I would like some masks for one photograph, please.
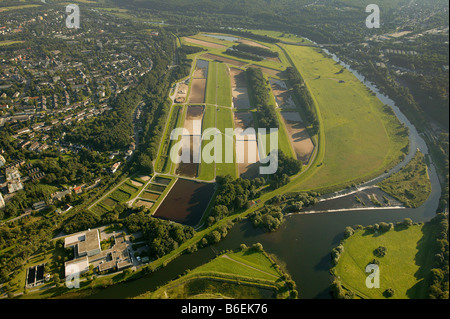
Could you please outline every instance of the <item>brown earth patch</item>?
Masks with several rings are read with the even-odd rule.
[[[148,209],[150,209],[154,204],[154,202],[147,201],[145,200],[141,200],[141,199],[137,201],[136,204],[137,207],[142,207],[142,206]]]
[[[300,116],[298,112],[281,112],[282,117],[292,145],[297,155],[297,158],[303,162],[303,164],[307,164],[309,162],[312,153],[314,149],[314,145],[308,133],[306,128],[303,123]]]
[[[257,65],[249,65],[249,67],[258,68],[260,68],[263,72],[264,73],[274,76],[280,77],[282,75],[282,71],[265,67],[264,67]]]
[[[245,65],[248,63],[240,61],[224,57],[208,53],[204,54],[203,53],[202,57],[213,60],[223,62],[227,64],[234,65],[240,67]]]
[[[292,97],[288,91],[286,84],[282,81],[277,80],[273,79],[270,79],[271,88],[275,98],[278,107],[283,108],[294,108],[295,104],[292,98]]]
[[[183,38],[186,42],[203,46],[215,49],[221,49],[226,48],[226,46],[219,44],[214,43],[202,40],[186,37],[184,38]]]
[[[133,180],[130,180],[130,181],[133,186],[140,187],[144,184],[141,183]]]
[[[244,71],[235,68],[231,68],[230,73],[232,89],[233,106],[238,109],[250,109],[251,107],[247,86],[247,84]]]
[[[237,42],[248,45],[252,46],[257,47],[268,49],[270,48],[266,46],[256,42],[249,40],[243,39],[239,39]]]
[[[205,92],[207,80],[205,79],[193,79],[192,81],[191,90],[189,98],[189,103],[204,103],[205,101]]]

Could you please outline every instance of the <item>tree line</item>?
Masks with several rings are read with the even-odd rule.
[[[238,51],[250,53],[261,57],[278,57],[280,53],[272,51],[269,49],[261,47],[249,45],[242,43],[240,43],[240,44],[232,46],[233,49]]]
[[[264,58],[255,54],[234,49],[233,47],[229,48],[225,51],[225,54],[233,56],[239,58],[256,61],[260,61],[264,60]]]
[[[314,104],[314,102],[307,87],[306,86],[302,77],[298,71],[293,67],[287,67],[286,72],[288,82],[292,88],[294,95],[300,104],[300,106],[306,115],[308,121],[313,125],[313,129],[314,133],[318,132],[319,123],[316,110]]]
[[[449,299],[449,243],[448,238],[449,234],[448,229],[448,214],[439,213],[429,222],[436,226],[436,231],[437,235],[435,239],[434,247],[435,251],[433,266],[430,272],[431,277],[431,281],[429,289],[429,299]]]
[[[251,96],[255,106],[258,111],[258,122],[260,128],[279,128],[279,124],[276,112],[271,102],[270,89],[267,84],[266,80],[261,69],[259,68],[255,68],[249,67],[245,72],[250,90]]]

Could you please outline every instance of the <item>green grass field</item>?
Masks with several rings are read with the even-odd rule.
[[[205,103],[210,104],[222,106],[231,107],[232,102],[231,83],[229,76],[228,68],[226,64],[215,61],[210,61],[208,69],[208,76],[206,90]]]
[[[136,298],[149,298],[153,299],[166,298],[174,299],[207,298],[243,298],[247,299],[272,298],[287,298],[289,294],[288,290],[284,283],[280,278],[283,274],[275,268],[275,263],[263,252],[258,252],[251,248],[243,251],[228,253],[219,256],[207,263],[194,269],[184,276],[161,287],[155,291],[146,293]]]
[[[320,148],[315,167],[302,177],[291,184],[294,189],[313,189],[334,188],[355,182],[363,181],[380,174],[388,167],[393,166],[403,154],[402,150],[409,144],[407,134],[395,115],[384,109],[384,105],[352,74],[341,66],[336,64],[331,58],[325,56],[316,48],[286,45],[280,45],[286,50],[296,67],[302,75],[316,104],[321,124],[319,147]]]
[[[424,155],[418,150],[415,156],[403,169],[382,181],[379,185],[382,190],[400,201],[408,207],[417,207],[423,204],[427,199],[431,193],[431,183],[429,179],[427,168]]]
[[[231,83],[229,75],[229,71],[227,65],[223,63],[219,63],[217,66],[217,105],[222,106],[231,107],[232,102]]]
[[[208,68],[207,85],[206,84],[205,103],[207,104],[211,104],[215,105],[217,102],[217,93],[216,95],[217,87],[217,68],[218,62],[209,62]]]
[[[229,175],[234,178],[238,178],[238,171],[236,162],[235,147],[234,140],[232,144],[233,146],[233,163],[226,163],[225,158],[226,146],[225,135],[222,135],[223,139],[222,140],[222,163],[216,163],[216,176],[224,176]],[[231,128],[234,130],[233,112],[230,108],[219,107],[216,111],[217,123],[217,127],[222,134],[225,134],[225,128]]]
[[[205,113],[203,117],[202,128],[202,135],[207,129],[216,128],[216,107],[212,105],[207,105],[205,108]],[[214,180],[215,176],[215,162],[209,163],[204,162],[204,157],[202,154],[202,159],[198,179],[203,180],[208,180],[206,181]],[[205,146],[212,142],[213,140],[211,137],[211,140],[202,140],[202,153]]]
[[[433,247],[434,243],[433,226],[429,225],[415,225],[408,228],[395,229],[379,234],[367,234],[365,230],[360,230],[344,241],[344,250],[337,264],[333,270],[345,289],[350,290],[362,298],[384,299],[383,292],[387,289],[392,287],[395,291],[393,298],[427,298],[428,275],[433,263]],[[374,259],[379,260],[380,288],[367,288],[365,268]],[[383,246],[387,248],[385,257],[376,257],[373,252],[378,246]]]
[[[303,44],[312,43],[308,40],[293,34],[282,32],[277,31],[259,30],[245,30],[243,31],[247,31],[260,35],[265,35],[270,37],[279,39],[280,41],[296,43],[305,43]]]

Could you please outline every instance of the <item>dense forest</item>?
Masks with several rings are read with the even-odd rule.
[[[279,206],[266,205],[264,208],[249,215],[249,219],[252,223],[254,227],[262,228],[270,232],[276,231],[284,221],[284,216],[282,212],[282,208]]]
[[[249,219],[252,223],[254,227],[258,227],[270,232],[276,231],[284,221],[284,215],[293,212],[299,212],[302,208],[312,206],[318,202],[317,198],[318,194],[313,192],[308,193],[289,193],[276,196],[267,201],[265,207],[250,214]]]
[[[257,61],[261,61],[268,57],[278,57],[278,53],[265,48],[254,46],[244,44],[240,43],[229,48],[225,51],[226,54],[234,56],[240,58],[252,60]]]
[[[249,204],[249,200],[256,198],[260,196],[260,192],[259,188],[265,184],[264,178],[256,178],[251,181],[247,179],[237,178],[239,179],[234,180],[229,176],[221,177],[223,176],[217,176],[216,181],[218,185],[218,189],[210,215],[207,220],[208,225],[212,225],[219,220],[242,209],[246,209]]]
[[[149,248],[149,255],[153,260],[163,256],[178,247],[187,240],[193,237],[195,233],[194,229],[191,227],[155,218],[143,212],[139,213],[135,213],[124,219],[124,224],[130,232],[134,233],[142,231],[144,240]]]
[[[179,47],[177,51],[178,57],[179,62],[176,68],[172,72],[173,76],[177,79],[181,79],[189,75],[189,74],[191,70],[192,60],[187,58],[187,55],[204,51],[204,49],[200,47],[191,46],[185,45],[183,45]]]

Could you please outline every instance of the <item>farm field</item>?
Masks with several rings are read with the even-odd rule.
[[[283,274],[275,268],[276,264],[269,258],[265,252],[257,252],[252,248],[248,248],[242,251],[227,253],[219,256],[207,263],[194,269],[184,276],[176,280],[170,282],[153,292],[146,293],[136,298],[166,299],[219,298],[271,299],[272,298],[285,299],[289,297],[289,291],[280,278]]]
[[[219,63],[217,62],[209,62],[208,73],[206,88],[206,92],[205,101],[206,104],[213,104],[213,105],[217,104],[217,68]]]
[[[217,66],[217,105],[222,106],[231,107],[232,97],[231,90],[230,73],[229,69],[227,65],[223,63],[219,63]]]
[[[209,63],[208,78],[207,82],[206,91],[205,103],[210,104],[222,106],[231,107],[231,84],[229,75],[229,71],[227,65],[223,63],[214,61]]]
[[[199,88],[198,80],[206,79],[206,86],[204,100],[205,104],[229,107],[233,106],[238,109],[247,110],[252,109],[244,70],[235,67],[249,65],[262,69],[266,76],[273,76],[275,80],[282,75],[282,69],[286,67],[286,57],[282,55],[274,61],[263,61],[257,64],[245,60],[226,57],[223,52],[217,49],[201,45],[201,41],[210,42],[217,44],[229,46],[234,45],[239,42],[255,46],[267,48],[282,53],[281,49],[271,44],[267,45],[250,40],[221,34],[214,34],[210,36],[201,34],[189,37],[195,40],[196,45],[203,47],[209,51],[191,56],[196,62],[193,74],[191,76],[191,84],[189,100],[189,104],[203,104],[199,92],[203,91],[203,87]],[[282,151],[289,156],[295,156],[280,114],[277,114],[281,123],[279,134],[279,146]],[[216,175],[225,174],[236,176],[236,163],[216,163]],[[258,164],[249,166],[244,157],[240,166],[241,176],[251,178],[257,175]],[[254,141],[247,141],[239,147],[238,153],[245,157],[246,151],[250,146],[258,161],[259,155],[257,151],[257,140],[256,136]],[[202,180],[208,180],[213,174],[214,170],[211,165],[201,163],[198,178]],[[227,127],[222,127],[222,134],[225,128],[232,128],[228,116],[224,120],[228,123]],[[267,142],[266,154],[270,151],[269,139],[270,135],[266,134]],[[257,115],[252,113],[256,129],[258,122]],[[218,121],[222,120],[217,108]],[[223,39],[234,39],[232,43]],[[273,107],[277,107],[273,98]],[[190,39],[183,38],[186,43]],[[269,63],[270,67],[262,66]],[[238,157],[235,153],[234,160]]]
[[[290,56],[296,67],[301,73],[317,107],[321,125],[319,151],[316,167],[300,178],[290,184],[292,189],[315,189],[334,188],[357,181],[361,181],[382,173],[386,168],[391,166],[398,161],[408,143],[406,131],[389,108],[385,108],[381,102],[352,74],[338,65],[330,58],[324,55],[315,48],[287,45],[282,46]]]
[[[176,174],[188,177],[198,177],[199,159],[201,147],[202,121],[204,116],[205,108],[206,107],[197,105],[191,105],[187,107],[184,123],[184,129],[187,130],[188,135],[182,135],[182,149],[180,150],[180,154],[183,158],[183,151],[189,151],[189,161],[186,163],[182,161],[177,165]]]
[[[195,78],[192,81],[191,91],[189,97],[189,103],[194,104],[201,103],[205,103],[205,93],[207,80],[202,78],[201,79]]]
[[[221,163],[216,163],[216,176],[224,176],[229,175],[234,178],[238,177],[236,161],[235,148],[234,139],[231,141],[227,141],[225,136],[222,141],[222,159]],[[233,111],[227,108],[219,107],[216,111],[217,126],[218,130],[224,134],[226,128],[230,128],[234,129],[233,116]],[[227,143],[230,143],[230,146],[233,147],[233,161],[228,161],[231,163],[226,163],[226,151]]]
[[[203,135],[205,131],[216,127],[216,107],[208,104],[205,108],[205,112],[203,117],[202,130]],[[206,163],[202,154],[202,158],[198,179],[207,181],[214,180],[215,176],[215,168],[216,164],[214,162],[210,163]],[[211,140],[202,140],[201,150],[203,154],[203,151],[205,146],[212,142],[213,137],[211,137]]]
[[[92,206],[91,211],[100,216],[111,211],[119,204],[125,204],[129,201],[133,200],[143,188],[145,186],[146,180],[148,181],[152,176],[142,175],[137,177],[128,178],[119,186],[114,189],[114,190],[107,194],[107,196],[98,201]]]
[[[222,56],[209,53],[205,53],[207,54],[203,54],[202,57],[216,61],[224,62],[224,63],[239,67],[241,67],[247,64],[247,62],[245,62],[238,60],[225,57]]]
[[[207,42],[213,43],[221,45],[225,47],[229,47],[235,44],[233,41],[230,41],[213,36],[215,34],[206,34],[200,33],[190,37],[192,38],[200,40]]]
[[[192,77],[190,90],[188,102],[192,104],[200,104],[205,103],[206,91],[207,84],[208,78],[209,66],[209,62],[204,60],[199,59],[196,63],[196,67],[195,68]]]
[[[218,49],[208,48],[208,53],[200,53],[195,57],[211,61],[205,69],[205,61],[197,62],[191,85],[191,102],[192,92],[199,92],[198,85],[194,80],[209,78],[204,99],[209,104],[228,104],[219,101],[221,96],[228,98],[229,95],[220,93],[220,79],[230,83],[231,96],[235,109],[252,111],[251,101],[242,67],[259,67],[271,84],[274,108],[277,104],[284,109],[276,110],[280,125],[278,147],[289,156],[295,157],[312,166],[300,176],[292,178],[292,182],[282,188],[280,192],[296,190],[317,190],[324,192],[367,180],[379,174],[399,161],[408,144],[406,131],[389,108],[384,106],[370,91],[351,74],[322,53],[320,49],[312,47],[295,46],[286,44],[275,45],[267,43],[259,43],[279,53],[279,63],[265,60],[257,63],[244,60],[228,58]],[[288,93],[289,89],[283,81],[283,69],[292,63],[302,75],[317,107],[321,126],[318,134],[311,136],[306,128],[309,124],[291,118],[290,113],[296,110],[294,99]],[[198,40],[229,46],[237,43],[199,34],[192,37]],[[223,168],[228,166],[227,172],[232,172],[232,165],[216,164],[216,175],[220,175]],[[286,35],[294,42],[303,42],[301,38],[291,35]],[[242,175],[247,169],[241,162],[238,175]],[[255,129],[258,125],[258,115],[253,113]],[[229,82],[220,72],[229,71]],[[272,147],[268,145],[264,151],[268,153]],[[236,151],[241,154],[242,144]],[[300,118],[305,115],[299,110]],[[216,111],[219,120],[219,111],[219,107]]]
[[[160,195],[152,192],[144,191],[140,196],[141,198],[146,199],[152,201],[156,201],[158,199]]]
[[[231,80],[232,94],[233,107],[237,109],[250,109],[251,107],[248,89],[244,71],[236,68],[231,68],[230,71]]]
[[[270,37],[279,39],[280,41],[296,43],[302,43],[306,44],[311,43],[310,41],[306,39],[296,35],[288,33],[284,33],[277,31],[261,30],[257,30],[251,29],[253,30],[245,30],[251,32],[258,35],[265,35]]]
[[[187,42],[191,44],[196,44],[201,46],[215,49],[219,49],[226,48],[226,46],[207,41],[197,39],[188,37],[184,37],[186,38],[183,38],[185,42]]]
[[[415,299],[427,298],[428,276],[433,264],[434,225],[429,224],[408,226],[398,226],[386,232],[371,233],[363,229],[357,231],[343,242],[344,251],[342,252],[337,264],[332,270],[339,278],[344,289],[350,290],[361,298],[374,299],[385,299],[384,293],[386,289],[393,288],[395,292],[392,298],[404,299],[408,298]],[[366,287],[366,278],[365,267],[375,259],[379,261],[380,289],[370,289]],[[377,257],[373,251],[381,246],[386,248],[386,253],[384,257]]]
[[[245,135],[243,132],[236,136],[236,161],[238,164],[239,176],[243,178],[253,178],[259,176],[259,157],[257,133]],[[248,128],[255,128],[253,112],[234,112],[234,126],[245,131]]]

